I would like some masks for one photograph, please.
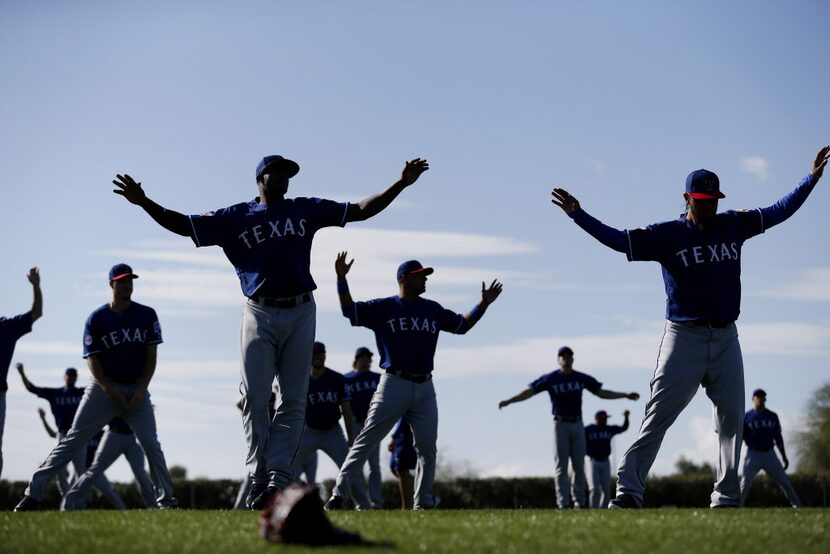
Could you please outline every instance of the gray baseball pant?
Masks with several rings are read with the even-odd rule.
[[[339,424],[335,424],[329,430],[318,430],[306,426],[303,435],[295,464],[295,475],[298,477],[306,460],[316,455],[317,450],[321,450],[329,456],[340,469],[349,451],[349,447],[343,431]],[[360,510],[370,509],[370,504],[364,490],[357,486],[357,478],[351,482],[350,496]],[[313,479],[317,476],[306,476]],[[308,483],[314,485],[313,480]]]
[[[65,510],[79,509],[83,507],[91,486],[104,476],[104,472],[123,454],[127,460],[134,474],[146,507],[151,508],[158,508],[153,485],[146,473],[144,467],[145,456],[133,433],[119,433],[108,429],[103,436],[92,463],[85,473],[74,483],[62,500],[61,508]]]
[[[746,454],[743,467],[743,475],[740,482],[741,496],[741,505],[743,506],[750,489],[753,481],[759,471],[763,469],[779,486],[784,493],[788,501],[793,508],[797,508],[801,506],[800,499],[791,484],[781,462],[774,451],[763,452],[748,448]]]
[[[415,383],[390,374],[382,374],[377,390],[372,398],[365,426],[354,442],[336,480],[333,495],[349,499],[349,490],[352,480],[362,476],[362,469],[372,449],[377,447],[397,423],[401,416],[406,414],[413,432],[415,447],[418,457],[415,481],[414,509],[427,509],[434,506],[433,488],[437,451],[438,408],[434,385],[432,380],[422,383]]]
[[[610,490],[611,486],[611,470],[609,460],[597,460],[589,458],[589,462],[590,466],[587,472],[589,486],[590,504],[590,508],[607,508],[609,503]]]
[[[58,483],[58,487],[62,497],[67,494],[88,468],[87,464],[88,460],[88,444],[75,452],[71,459],[74,472],[70,475],[68,468],[69,464],[64,465],[57,473]],[[126,507],[122,499],[115,491],[105,475],[101,475],[96,478],[92,484],[103,496],[107,498],[116,509],[125,509]],[[64,440],[67,434],[58,431],[58,441]],[[83,498],[80,507],[84,507],[85,497]]]
[[[253,483],[253,476],[248,473],[240,486],[233,508],[236,509],[247,509],[245,502],[248,494]],[[314,483],[316,479],[317,463],[317,456],[316,453],[314,455],[310,456],[302,466],[302,472],[305,476],[308,483]]]
[[[45,488],[51,478],[80,450],[85,450],[87,442],[115,416],[121,416],[133,430],[148,459],[152,473],[160,490],[158,504],[164,506],[177,505],[165,459],[158,440],[154,410],[151,404],[149,391],[145,392],[141,402],[135,410],[127,412],[123,407],[105,393],[98,383],[94,380],[86,389],[75,416],[72,427],[67,434],[52,451],[34,474],[24,494],[38,501],[42,499]],[[114,385],[128,399],[133,395],[136,385]]]
[[[382,509],[383,504],[382,499],[382,478],[380,466],[380,446],[379,444],[369,451],[368,458],[369,473],[368,484],[368,495],[372,509]],[[365,424],[353,419],[353,431],[356,438],[362,431]],[[358,478],[354,481],[358,487],[362,489],[364,495],[366,495],[366,482],[362,478]],[[361,473],[364,471],[361,467]]]
[[[744,415],[744,371],[737,329],[734,323],[723,329],[668,321],[659,351],[657,367],[651,383],[651,397],[645,408],[645,415],[637,438],[622,458],[618,468],[617,494],[629,494],[642,504],[646,477],[656,457],[665,434],[702,385],[713,404],[713,414],[719,439],[719,459],[716,482],[711,497],[711,506],[740,506],[740,486],[737,471],[740,456]]]
[[[555,476],[557,504],[560,508],[569,508],[572,497],[577,507],[587,507],[584,461],[586,454],[585,432],[583,422],[567,422],[554,420]],[[568,464],[570,460],[574,473],[573,486],[569,483]]]
[[[316,326],[316,304],[312,301],[287,309],[266,307],[250,300],[245,304],[241,326],[242,392],[246,399],[243,405],[243,421],[248,447],[246,464],[256,483],[264,484],[269,480],[282,490],[291,482],[294,462],[302,435],[304,424],[308,377]],[[268,403],[275,377],[278,381],[276,413],[272,422],[269,416]]]

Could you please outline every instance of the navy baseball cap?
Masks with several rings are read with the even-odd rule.
[[[314,342],[313,347],[313,351],[321,351],[325,353],[326,349],[325,345],[321,342]]]
[[[71,367],[65,370],[65,374],[68,375],[77,375],[77,371],[75,368]]]
[[[109,281],[114,281],[119,280],[125,278],[138,278],[138,275],[134,274],[132,268],[128,265],[124,263],[120,263],[115,265],[110,269],[109,274]]]
[[[608,413],[607,412],[603,410],[600,410],[595,413],[595,419],[597,419],[601,417],[601,416],[610,417]]]
[[[357,349],[355,353],[355,359],[359,358],[359,357],[364,355],[373,356],[373,352],[366,347],[362,346]]]
[[[564,346],[558,349],[558,356],[562,356],[566,354],[573,356],[573,351],[570,347],[566,346]]]
[[[715,173],[704,169],[700,169],[688,174],[686,181],[686,191],[693,199],[721,199],[726,197],[719,189],[719,179]]]
[[[433,273],[434,269],[430,267],[423,267],[421,263],[416,260],[410,260],[402,263],[397,270],[397,280],[399,281],[405,276],[418,273],[424,273],[425,275],[429,275]]]
[[[760,389],[755,389],[753,392],[752,397],[757,397],[755,396],[762,397],[766,398],[766,392],[762,389],[758,388]]]
[[[263,158],[256,167],[256,179],[260,178],[264,173],[273,171],[289,178],[294,177],[299,171],[299,165],[295,162],[278,155],[271,155]]]

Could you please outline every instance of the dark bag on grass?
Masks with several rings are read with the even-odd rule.
[[[276,495],[260,515],[260,532],[267,541],[276,542],[315,545],[362,544],[360,534],[337,528],[327,518],[317,489],[306,485],[292,485]]]

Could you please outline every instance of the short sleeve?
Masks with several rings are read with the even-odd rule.
[[[463,334],[468,328],[467,323],[462,314],[459,314],[448,309],[442,308],[439,317],[439,324],[440,330],[456,334]]]
[[[233,227],[232,223],[236,216],[235,213],[237,210],[234,206],[210,212],[199,215],[192,215],[188,216],[190,222],[192,233],[191,237],[195,245],[199,247],[219,245],[221,246],[229,240]]]
[[[549,389],[549,373],[540,377],[534,381],[529,384],[529,388],[536,394]]]
[[[7,332],[15,341],[32,330],[32,313],[30,311],[23,314],[18,315],[11,318],[0,318],[0,322],[2,322],[3,330]]]
[[[764,232],[764,228],[763,215],[760,209],[754,209],[752,210],[743,210],[735,212],[743,238],[746,240]]]
[[[56,390],[53,388],[36,387],[32,387],[30,391],[37,396],[50,402],[56,395]]]
[[[103,350],[103,347],[94,327],[94,323],[92,320],[92,315],[87,320],[85,325],[83,337],[83,357],[87,358],[91,355],[97,354]]]
[[[382,322],[385,314],[384,303],[380,300],[372,300],[363,302],[354,302],[352,306],[345,308],[343,311],[351,321],[352,326],[361,326],[369,328],[375,327]]]
[[[627,256],[629,261],[658,261],[660,257],[661,247],[663,243],[662,234],[657,226],[650,226],[646,228],[640,228],[626,231],[628,242],[628,249]]]
[[[595,394],[599,390],[602,388],[602,384],[594,378],[588,375],[584,375],[584,385],[586,389]]]
[[[153,344],[159,344],[163,342],[161,327],[155,310],[150,309],[148,313],[147,338],[146,344],[150,345]]]
[[[341,203],[330,200],[315,198],[309,198],[311,211],[313,215],[312,219],[315,223],[315,228],[320,229],[326,227],[341,227],[345,226],[349,203]]]

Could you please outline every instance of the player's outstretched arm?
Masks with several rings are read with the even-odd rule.
[[[535,393],[532,388],[528,387],[528,388],[524,390],[518,394],[508,399],[499,402],[498,408],[501,409],[511,404],[523,401],[528,399],[535,395]]]
[[[160,225],[166,229],[178,235],[190,237],[192,233],[192,228],[186,215],[164,208],[147,197],[142,188],[140,182],[136,182],[131,176],[118,174],[112,182],[117,188],[112,192],[125,198],[131,203],[141,207]]]
[[[578,200],[564,189],[556,188],[551,192],[552,198],[551,202],[558,206],[582,228],[601,243],[616,251],[623,253],[628,253],[628,242],[626,233],[606,225],[588,214],[582,209]]]
[[[605,399],[619,399],[626,398],[635,401],[639,399],[640,395],[635,392],[619,392],[606,390],[601,388],[597,390],[594,394],[599,397]]]
[[[42,408],[38,408],[38,413],[47,434],[52,438],[56,438],[57,434],[51,427],[46,420],[46,416],[45,412]]]
[[[346,260],[348,255],[348,251],[342,251],[337,255],[335,263],[335,269],[337,277],[337,289],[340,303],[344,316],[348,317],[347,308],[351,307],[354,303],[349,290],[346,276],[355,261],[354,259],[347,263]]]
[[[40,286],[40,276],[38,267],[33,267],[28,272],[27,277],[33,288],[33,301],[31,311],[31,318],[33,323],[42,316],[43,310],[43,303],[42,292]]]
[[[35,393],[36,387],[30,382],[26,376],[23,364],[18,362],[15,366],[22,379],[25,388],[30,392]]]
[[[113,387],[111,382],[106,376],[96,355],[89,355],[87,358],[87,364],[95,380],[101,387],[104,392],[120,405],[125,408],[126,408],[128,404],[122,393],[117,388]]]
[[[485,288],[485,281],[481,285],[481,300],[472,310],[464,315],[465,325],[464,332],[469,331],[483,316],[488,307],[499,297],[503,289],[503,285],[499,281],[494,279],[489,287]]]
[[[410,161],[406,162],[400,179],[382,192],[365,198],[356,204],[350,204],[346,218],[347,222],[364,221],[376,215],[388,207],[397,196],[407,187],[415,183],[423,172],[427,171],[430,167],[426,159],[416,158]]]

